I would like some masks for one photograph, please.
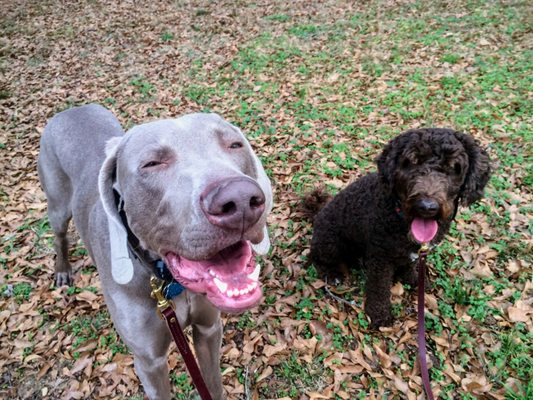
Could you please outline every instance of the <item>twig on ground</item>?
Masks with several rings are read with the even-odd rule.
[[[355,300],[348,301],[336,295],[329,289],[329,285],[326,277],[325,281],[325,285],[324,288],[327,294],[331,297],[339,302],[344,303],[352,307],[354,307],[356,304]]]
[[[249,367],[247,366],[245,366],[244,373],[244,390],[245,400],[251,400],[252,398],[250,391],[250,384],[249,371]]]

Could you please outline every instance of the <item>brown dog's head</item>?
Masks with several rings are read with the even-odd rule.
[[[407,131],[401,134],[388,143],[381,155],[377,158],[378,170],[381,180],[398,200],[400,208],[411,227],[411,232],[415,240],[422,242],[430,242],[436,234],[442,222],[448,222],[453,218],[458,203],[469,205],[482,197],[484,188],[489,179],[491,170],[489,157],[471,136],[448,129],[428,128]]]

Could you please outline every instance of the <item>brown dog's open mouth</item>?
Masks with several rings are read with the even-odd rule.
[[[166,262],[174,278],[184,286],[192,291],[206,294],[208,299],[218,308],[227,312],[237,313],[242,312],[258,304],[262,296],[262,292],[259,280],[260,267],[256,264],[250,242],[246,241],[240,241],[222,250],[213,257],[207,260],[190,260],[171,252],[166,254]]]

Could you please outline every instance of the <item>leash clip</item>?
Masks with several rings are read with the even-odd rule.
[[[429,253],[430,248],[428,244],[429,243],[422,243],[420,249],[418,250],[418,254],[419,256],[423,255],[427,255],[428,251]]]
[[[174,310],[175,306],[173,301],[166,299],[163,293],[163,289],[165,282],[161,280],[154,276],[150,277],[150,285],[152,289],[151,293],[151,297],[157,301],[157,308],[158,314],[161,319],[164,319],[163,311],[170,307]]]

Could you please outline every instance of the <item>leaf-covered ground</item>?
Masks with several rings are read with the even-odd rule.
[[[274,182],[276,204],[270,219],[273,249],[264,263],[265,302],[242,316],[226,317],[222,364],[224,382],[230,399],[417,399],[423,396],[417,363],[415,294],[398,284],[392,289],[396,322],[392,328],[371,332],[362,309],[364,278],[356,275],[351,283],[327,290],[307,261],[311,227],[295,210],[300,195],[323,182],[334,192],[374,167],[373,160],[388,139],[406,129],[423,126],[445,126],[469,132],[488,148],[496,170],[482,202],[460,213],[449,237],[430,255],[432,290],[426,299],[431,378],[439,399],[533,399],[531,222],[532,202],[532,10],[529,1],[446,0],[442,1],[229,1],[77,2],[1,0],[0,27],[0,397],[30,399],[142,398],[143,392],[133,371],[132,358],[114,331],[104,305],[95,269],[73,231],[72,255],[76,272],[76,287],[56,288],[52,286],[53,238],[46,217],[46,203],[35,173],[39,139],[48,117],[73,105],[98,102],[115,112],[124,126],[200,110],[216,111],[241,127],[247,134]],[[171,351],[172,378],[176,399],[190,399],[191,385],[175,351]],[[337,300],[332,294],[350,301],[352,305]]]

